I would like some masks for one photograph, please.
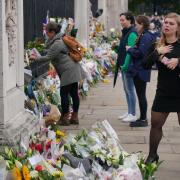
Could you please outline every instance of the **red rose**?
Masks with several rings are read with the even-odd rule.
[[[36,171],[42,171],[43,169],[41,165],[37,165],[35,168]]]
[[[42,144],[36,144],[35,147],[36,150],[40,152],[43,152],[43,149]]]
[[[51,141],[48,141],[46,144],[46,151],[48,151],[48,150],[51,146]]]
[[[33,151],[35,148],[35,144],[30,144],[29,146]]]

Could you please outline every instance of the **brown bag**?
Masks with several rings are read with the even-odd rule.
[[[44,117],[46,126],[47,126],[57,123],[59,121],[61,114],[59,110],[56,105],[51,104],[51,109],[49,114],[48,115]]]
[[[83,56],[84,56],[84,49],[82,45],[73,37],[66,35],[63,37],[64,44],[65,43],[69,49],[70,52],[69,53],[70,57],[76,62],[77,62],[81,61]]]

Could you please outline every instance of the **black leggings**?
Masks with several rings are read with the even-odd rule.
[[[146,82],[141,80],[138,76],[135,76],[133,79],[136,91],[137,96],[138,98],[140,113],[140,120],[145,120],[147,117],[147,104],[146,91],[146,87],[147,83]]]
[[[61,101],[62,113],[64,113],[64,114],[69,112],[69,94],[72,98],[73,104],[73,112],[78,112],[79,108],[79,103],[80,103],[78,91],[78,82],[74,83],[73,83],[66,86],[62,86],[60,90]]]
[[[157,155],[157,150],[160,142],[162,138],[163,133],[162,128],[169,114],[170,113],[162,112],[156,112],[152,111],[151,114],[151,126],[150,135],[149,152],[149,156],[152,156],[153,157]],[[179,124],[180,126],[180,112],[177,112]]]

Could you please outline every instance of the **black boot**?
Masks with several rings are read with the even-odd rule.
[[[143,120],[139,119],[134,122],[132,122],[128,125],[131,127],[144,127],[148,126],[148,122],[147,119]]]

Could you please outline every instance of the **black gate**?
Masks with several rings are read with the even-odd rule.
[[[92,6],[91,7],[92,13],[94,17],[98,8],[98,0],[90,0]]]
[[[66,18],[70,17],[74,18],[74,0],[24,0],[24,43],[26,44],[28,41],[33,40],[37,37],[42,37],[42,23],[45,22],[45,21],[48,9],[50,17],[66,17]]]
[[[24,41],[25,45],[28,41],[31,41],[35,39],[37,37],[42,37],[42,23],[45,21],[47,13],[48,9],[50,17],[64,17],[68,18],[69,17],[74,18],[74,0],[24,0]],[[98,8],[98,0],[90,0],[90,1],[92,5],[91,9],[94,15]]]

